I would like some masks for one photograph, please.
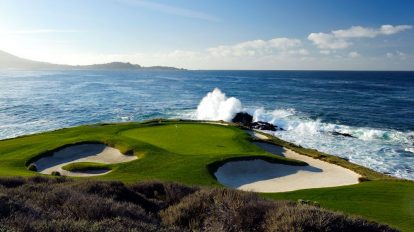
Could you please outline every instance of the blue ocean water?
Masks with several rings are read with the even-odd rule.
[[[329,71],[32,71],[0,71],[0,139],[71,126],[101,122],[138,121],[157,117],[170,118],[196,118],[196,109],[201,99],[215,88],[221,89],[227,96],[239,99],[247,112],[255,113],[256,119],[272,122],[286,130],[275,132],[281,138],[305,146],[350,159],[353,162],[400,177],[414,179],[414,72],[351,72]],[[355,138],[333,135],[333,131],[352,134]]]

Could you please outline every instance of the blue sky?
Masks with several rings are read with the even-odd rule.
[[[272,1],[268,0],[221,1],[181,0],[175,1],[121,0],[0,0],[0,49],[27,58],[55,63],[84,64],[118,61],[126,61],[143,65],[165,65],[196,69],[358,69],[381,70],[385,69],[400,70],[414,69],[414,1],[368,0],[361,1],[303,0]]]

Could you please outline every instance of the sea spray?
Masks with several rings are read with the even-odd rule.
[[[241,101],[233,97],[226,97],[225,93],[216,88],[202,99],[196,111],[196,118],[201,120],[218,120],[231,121],[235,114],[241,111],[249,113],[253,116],[253,121],[263,121],[271,123],[283,129],[275,132],[267,131],[266,132],[277,136],[287,141],[295,143],[305,147],[317,149],[317,150],[349,159],[352,162],[357,163],[381,172],[391,173],[392,175],[404,178],[414,179],[414,169],[410,164],[414,163],[414,137],[413,132],[405,132],[389,129],[362,127],[357,127],[340,124],[323,122],[321,119],[314,119],[303,113],[292,108],[268,110],[262,107],[254,108],[255,107],[243,108]],[[346,134],[351,136],[343,136],[340,134]]]
[[[241,103],[238,99],[233,97],[227,98],[225,94],[221,92],[221,90],[216,87],[213,91],[208,93],[201,101],[197,108],[197,120],[218,120],[231,121],[235,114],[242,111],[242,107]]]

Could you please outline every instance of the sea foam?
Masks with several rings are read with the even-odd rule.
[[[356,127],[347,125],[325,122],[319,119],[313,119],[307,115],[293,108],[268,110],[262,107],[254,108],[255,107],[243,108],[241,101],[233,97],[226,97],[225,93],[216,88],[202,99],[196,111],[196,118],[204,120],[219,120],[230,121],[237,112],[243,111],[252,114],[254,121],[265,121],[274,124],[283,129],[275,132],[266,131],[283,139],[305,147],[311,148],[334,155],[349,159],[350,161],[373,169],[377,171],[386,173],[403,178],[414,179],[414,168],[410,164],[414,163],[414,133],[382,128]],[[352,137],[335,134],[333,132],[352,135]]]

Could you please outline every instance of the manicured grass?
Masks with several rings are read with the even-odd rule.
[[[170,124],[170,125],[150,127],[128,130],[121,133],[124,136],[142,141],[158,147],[175,154],[191,155],[195,156],[199,155],[218,154],[234,154],[246,152],[257,151],[257,149],[253,149],[250,143],[246,140],[247,136],[232,128],[224,126],[209,125],[203,124]]]
[[[98,163],[90,162],[79,162],[75,163],[71,163],[63,166],[62,168],[63,170],[76,172],[83,171],[102,170],[111,170],[110,165]]]
[[[157,120],[144,123],[129,123],[83,126],[65,129],[0,141],[0,176],[34,176],[36,172],[27,170],[28,161],[65,145],[91,141],[101,142],[119,149],[123,152],[138,156],[137,160],[126,163],[110,165],[112,171],[108,174],[92,178],[103,180],[120,180],[128,183],[145,180],[153,180],[172,181],[187,184],[211,186],[221,186],[210,173],[227,160],[242,159],[250,159],[254,157],[263,158],[272,162],[288,163],[294,165],[303,165],[303,163],[275,156],[261,149],[250,142],[250,137],[244,131],[237,127],[182,121],[167,121]],[[283,193],[262,194],[266,197],[277,199],[303,199],[317,201],[324,207],[366,217],[370,219],[389,224],[404,231],[412,231],[414,219],[414,184],[410,181],[399,181],[395,179],[336,157],[313,150],[300,147],[276,138],[272,138],[273,143],[285,146],[300,153],[340,165],[351,169],[374,181],[365,182],[356,185],[333,188],[314,189]],[[79,163],[66,168],[85,168],[92,167],[95,165]]]
[[[126,182],[130,182],[142,180],[161,180],[174,181],[189,184],[221,186],[210,173],[208,168],[208,164],[235,157],[266,157],[274,161],[299,165],[304,163],[275,156],[261,149],[249,142],[249,136],[237,127],[201,123],[165,121],[160,123],[156,121],[148,123],[131,123],[112,125],[102,125],[84,126],[22,137],[8,140],[0,141],[0,176],[29,176],[37,173],[26,169],[27,160],[32,160],[62,146],[89,141],[102,142],[119,149],[123,152],[131,151],[140,158],[130,162],[111,165],[112,172],[106,175],[94,177],[92,178],[107,180],[120,180]]]
[[[282,193],[271,193],[261,194],[267,198],[276,199],[285,199],[296,200],[301,199],[315,201],[319,202],[322,207],[355,215],[362,215],[369,219],[384,223],[404,231],[414,231],[414,185],[412,182],[399,180],[379,180],[364,182],[356,185],[331,188],[313,189]]]

